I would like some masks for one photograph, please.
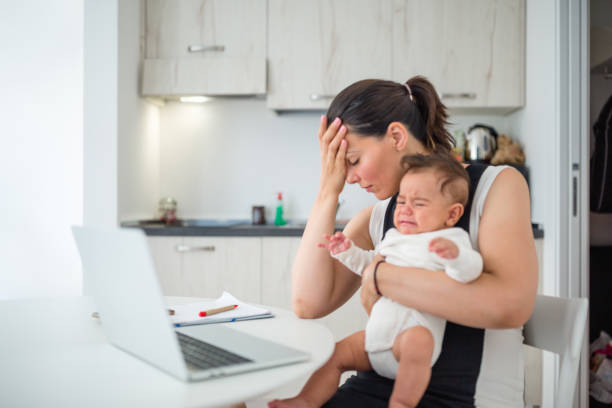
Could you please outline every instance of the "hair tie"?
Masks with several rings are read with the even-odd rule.
[[[408,92],[410,100],[413,102],[414,102],[413,94],[412,93],[411,89],[407,83],[402,84],[404,85]]]

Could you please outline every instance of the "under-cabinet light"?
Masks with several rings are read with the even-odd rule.
[[[191,103],[204,103],[210,101],[212,98],[204,96],[183,96],[179,98],[180,102]]]

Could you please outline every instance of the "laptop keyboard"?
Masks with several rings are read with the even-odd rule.
[[[213,345],[178,332],[176,332],[185,361],[190,364],[199,369],[206,369],[245,363],[253,361]]]

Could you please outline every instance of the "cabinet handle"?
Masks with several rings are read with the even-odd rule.
[[[316,93],[310,95],[310,99],[313,101],[315,101],[327,99],[332,99],[337,95],[329,94],[316,94]]]
[[[192,53],[198,52],[215,51],[219,51],[221,52],[225,50],[225,46],[221,45],[213,45],[209,46],[199,45],[189,45],[188,47],[188,51]]]
[[[175,248],[176,251],[181,253],[186,252],[195,252],[200,251],[211,252],[215,251],[215,246],[209,245],[211,246],[198,246],[180,245],[176,245]]]
[[[476,99],[477,96],[476,93],[465,92],[463,93],[442,93],[441,98],[444,99],[458,98],[459,99]]]

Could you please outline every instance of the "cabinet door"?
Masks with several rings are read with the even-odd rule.
[[[181,281],[183,296],[191,296],[215,298],[221,295],[224,290],[229,292],[241,300],[248,302],[261,303],[261,278],[260,274],[261,256],[261,238],[191,237],[185,237],[183,241],[182,256],[182,267]]]
[[[404,82],[411,77],[418,74],[428,77],[441,95],[444,103],[449,107],[471,107],[516,108],[524,105],[524,0],[393,0],[393,79],[399,82]]]
[[[291,309],[291,269],[301,238],[286,238],[264,237],[262,241],[262,304]],[[358,291],[347,303],[331,314],[319,320],[323,324],[328,327],[337,341],[357,331],[365,329],[367,316],[361,305]]]
[[[146,4],[146,36],[145,59],[143,71],[143,94],[151,95],[230,94],[265,93],[266,41],[266,0],[148,0]]]
[[[154,265],[159,282],[162,289],[162,293],[166,296],[179,296],[183,295],[183,286],[180,280],[182,265],[181,254],[175,249],[182,244],[183,237],[174,237],[154,236],[146,238],[147,240]]]
[[[391,3],[387,1],[355,0],[324,0],[314,1],[292,0],[269,0],[269,68],[268,107],[275,109],[326,109],[333,97],[352,82],[368,78],[389,78],[391,73]]]
[[[287,309],[291,311],[291,268],[301,240],[301,238],[287,237],[262,237],[262,303],[268,305]]]

